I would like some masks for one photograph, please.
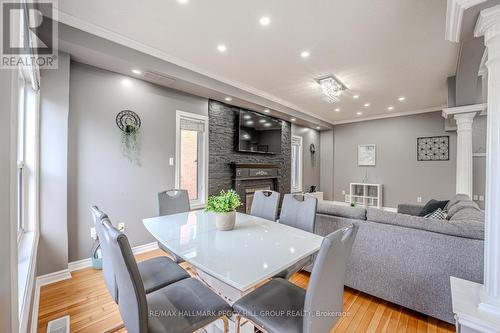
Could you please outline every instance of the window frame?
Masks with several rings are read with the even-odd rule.
[[[199,157],[198,161],[198,167],[202,169],[200,173],[203,179],[198,179],[198,199],[194,200],[190,200],[190,205],[192,209],[199,209],[205,207],[208,196],[208,158],[209,154],[208,147],[209,138],[208,125],[208,117],[206,116],[178,110],[176,112],[176,138],[175,142],[176,146],[175,153],[175,186],[178,190],[180,188],[181,164],[181,129],[180,127],[181,119],[185,119],[203,122],[204,131],[203,132],[202,139],[203,143],[198,146],[202,147],[200,152],[201,154],[201,164]]]
[[[303,173],[302,175],[303,167],[303,138],[300,136],[292,135],[291,148],[291,180],[290,178],[291,184],[291,193],[303,192]],[[294,188],[293,186],[294,170],[295,166],[298,166],[298,180],[297,184]],[[294,161],[293,154],[293,146],[298,146],[298,162]],[[299,144],[294,144],[294,140],[298,140]]]

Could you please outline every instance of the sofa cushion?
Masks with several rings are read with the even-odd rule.
[[[373,208],[368,208],[367,213],[367,221],[394,225],[409,228],[423,230],[454,236],[473,239],[484,239],[484,223],[481,223],[476,220],[470,220],[463,216],[463,219],[445,220],[440,220],[422,217],[396,213],[381,210]]]
[[[448,210],[448,214],[447,219],[451,219],[455,214],[464,209],[469,209],[473,210],[480,211],[480,209],[478,205],[474,202],[470,200],[464,200],[456,203],[450,208]]]
[[[450,199],[448,203],[445,207],[445,211],[449,211],[450,208],[454,205],[460,201],[466,200],[470,200],[470,198],[468,195],[464,194],[456,194]]]
[[[366,209],[361,207],[352,207],[348,206],[338,205],[331,201],[319,200],[317,207],[317,213],[328,215],[338,216],[353,219],[366,220]]]
[[[449,201],[448,200],[440,201],[434,199],[430,199],[425,205],[421,211],[420,210],[419,216],[425,216],[435,211],[439,208],[439,209],[443,209],[447,205]]]
[[[450,222],[463,221],[469,221],[484,224],[485,218],[485,216],[484,211],[473,208],[467,207],[465,207],[457,212],[450,218]]]
[[[394,212],[379,209],[375,208],[368,208],[367,211],[367,220],[374,222],[378,222],[388,224],[393,224],[393,220],[395,219],[398,214]]]

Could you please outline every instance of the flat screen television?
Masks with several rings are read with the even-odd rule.
[[[240,110],[239,117],[238,146],[238,150],[241,152],[245,152],[269,154],[276,154],[281,152],[281,135],[282,121],[275,118],[263,115],[255,112],[244,110]]]

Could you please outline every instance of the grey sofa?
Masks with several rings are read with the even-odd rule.
[[[414,215],[386,211],[370,208],[369,209],[336,205],[332,202],[323,201],[318,204],[315,233],[325,235],[350,224],[358,224],[359,230],[353,248],[346,276],[346,285],[355,289],[450,323],[454,322],[451,303],[450,276],[461,278],[481,283],[483,278],[484,214],[471,200],[462,200],[458,197],[451,200],[449,205],[450,213],[449,220],[437,220],[416,216],[420,209],[416,206],[401,206],[400,210]],[[450,211],[454,205],[456,210]]]

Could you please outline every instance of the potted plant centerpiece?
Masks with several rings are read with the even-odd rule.
[[[206,211],[214,212],[216,216],[216,227],[218,230],[225,231],[232,230],[235,225],[235,212],[236,208],[240,206],[240,197],[234,190],[230,190],[226,191],[222,190],[218,196],[210,196],[207,202]]]

